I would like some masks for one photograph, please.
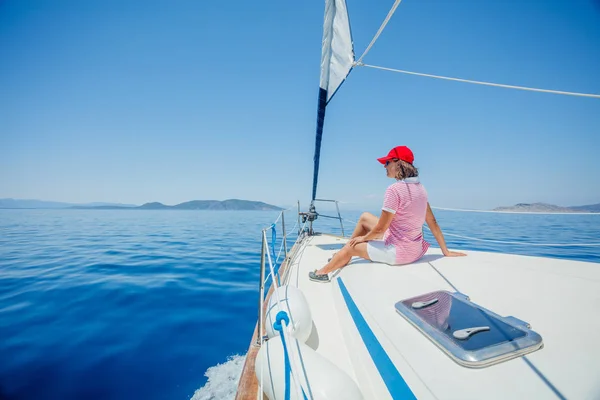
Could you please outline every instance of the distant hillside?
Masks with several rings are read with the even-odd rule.
[[[536,212],[553,213],[588,212],[600,212],[600,203],[591,205],[565,207],[544,203],[519,203],[513,206],[503,207],[497,207],[492,211],[511,212]]]
[[[182,203],[172,206],[168,206],[161,203],[147,203],[137,208],[146,209],[164,209],[187,210],[256,210],[263,211],[282,210],[282,208],[262,202],[233,199],[228,200],[221,201],[213,200],[196,200]]]
[[[159,202],[153,202],[149,203],[146,203],[141,206],[135,208],[142,209],[147,209],[151,210],[164,209],[170,208],[170,206],[167,206]]]
[[[247,210],[269,211],[282,210],[282,208],[262,202],[235,199],[231,199],[222,201],[212,200],[197,200],[186,202],[171,206],[156,202],[146,203],[140,206],[124,204],[110,203],[98,203],[78,204],[32,200],[6,199],[0,199],[0,209],[4,208],[13,209],[101,209],[108,210],[128,209],[151,210]]]
[[[99,202],[80,204],[60,202],[36,200],[4,198],[5,199],[0,199],[0,209],[54,209],[58,209],[77,208],[110,207],[127,208],[136,207],[136,205],[116,203],[109,203]]]
[[[581,212],[600,212],[600,203],[597,204],[580,206],[574,206],[568,208]]]

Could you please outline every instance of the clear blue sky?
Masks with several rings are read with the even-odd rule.
[[[140,204],[151,200],[172,204],[190,200],[239,198],[286,205],[310,199],[324,1],[303,1],[63,1],[5,0],[0,2],[0,197],[25,198],[74,202],[106,201]],[[380,203],[389,180],[375,158],[385,155],[391,147],[404,144],[412,148],[432,205],[465,208],[483,208],[537,201],[566,205],[600,203],[600,100],[516,91],[428,79],[363,68],[355,69],[328,107],[323,144],[318,197],[343,200],[352,209]],[[562,90],[600,93],[600,2],[592,0],[483,1],[405,0],[364,62],[383,66],[465,78]],[[348,0],[356,56],[361,54],[391,7],[393,0]]]

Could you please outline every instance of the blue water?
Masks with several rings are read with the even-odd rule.
[[[187,399],[207,383],[206,370],[235,354],[245,354],[256,322],[260,250],[260,230],[276,219],[276,212],[217,211],[0,210],[0,399]],[[600,215],[529,215],[440,212],[435,213],[444,232],[485,239],[545,243],[600,243]],[[564,258],[600,263],[600,247],[557,247],[493,244],[446,236],[450,247]],[[346,233],[359,216],[359,212],[344,212]],[[317,227],[340,232],[336,221],[320,219]],[[296,220],[291,211],[286,222],[289,229]]]

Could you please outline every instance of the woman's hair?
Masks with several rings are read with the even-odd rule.
[[[403,179],[407,178],[416,177],[418,176],[418,169],[413,165],[401,160],[397,161],[398,168],[398,172],[396,175],[396,179]]]

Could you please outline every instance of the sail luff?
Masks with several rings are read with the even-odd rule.
[[[318,180],[319,163],[320,159],[320,153],[322,138],[322,134],[324,125],[325,113],[327,101],[327,90],[320,88],[319,93],[318,102],[317,119],[316,140],[315,145],[314,166],[313,181],[312,200],[314,201],[316,197],[316,192]]]
[[[320,83],[318,102],[316,135],[315,144],[312,201],[316,198],[321,146],[326,106],[348,75],[354,64],[354,53],[347,9],[345,0],[326,0],[323,31],[321,66]]]

